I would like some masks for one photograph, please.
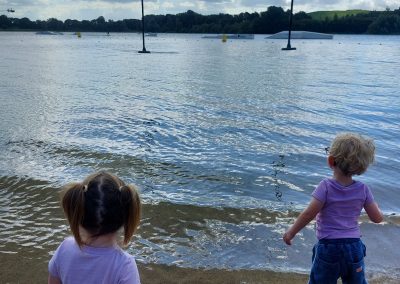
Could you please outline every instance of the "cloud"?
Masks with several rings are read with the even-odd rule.
[[[117,3],[139,3],[142,1],[138,0],[82,0],[82,2],[100,2]],[[144,3],[152,2],[153,3],[163,2],[164,1],[154,0],[144,0]]]
[[[236,1],[234,0],[197,0],[200,2],[213,3],[217,3],[221,4],[226,3],[231,3]]]
[[[182,7],[188,8],[192,8],[196,7],[195,3],[187,1],[185,2],[183,2],[179,4],[181,8]]]
[[[73,19],[94,19],[101,15],[108,19],[117,20],[127,18],[140,18],[140,0],[34,0],[0,0],[0,7],[4,7],[4,9],[13,8],[17,11],[12,16],[21,18],[27,17],[33,20],[38,19],[47,19],[53,17],[63,20],[68,18]],[[226,13],[237,14],[243,12],[265,11],[270,6],[279,6],[286,10],[290,8],[290,0],[179,0],[144,0],[146,14],[172,14],[184,12],[189,9],[199,13],[206,14]],[[294,12],[303,11],[308,12],[322,10],[343,10],[352,9],[383,10],[387,7],[393,9],[397,9],[400,5],[398,0],[355,0],[351,1],[345,0],[294,0]]]
[[[246,7],[259,6],[267,7],[272,6],[283,6],[287,4],[287,1],[283,0],[273,0],[269,1],[261,0],[241,0],[240,2],[242,6]]]

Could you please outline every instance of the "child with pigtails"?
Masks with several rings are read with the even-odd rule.
[[[137,189],[133,186],[126,184],[116,176],[106,172],[100,172],[89,176],[83,182],[69,184],[63,189],[62,206],[73,236],[66,238],[60,245],[55,252],[49,263],[48,284],[89,283],[121,283],[140,284],[139,274],[134,257],[122,250],[118,244],[118,232],[123,229],[123,246],[128,244],[140,222],[141,204]]]

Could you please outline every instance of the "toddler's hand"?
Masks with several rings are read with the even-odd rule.
[[[294,234],[293,236],[288,230],[283,236],[283,240],[287,245],[291,245],[293,243],[290,241],[294,238]]]

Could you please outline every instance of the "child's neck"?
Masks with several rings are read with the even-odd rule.
[[[111,247],[117,244],[117,234],[115,233],[111,233],[106,235],[102,235],[97,237],[91,237],[89,233],[84,229],[80,227],[80,234],[83,241],[85,245],[93,247]]]
[[[347,176],[343,174],[340,170],[334,168],[333,177],[340,185],[344,186],[348,186],[352,184],[353,182],[352,176]]]
[[[88,239],[88,243],[84,242],[89,246],[96,247],[111,247],[117,244],[116,237],[115,239],[115,234],[110,234],[112,235],[105,235],[93,238]]]

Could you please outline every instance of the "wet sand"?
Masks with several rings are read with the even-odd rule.
[[[149,283],[154,284],[182,284],[191,283],[198,284],[205,284],[216,283],[220,284],[251,283],[255,284],[262,283],[271,283],[278,284],[289,283],[294,284],[307,283],[308,275],[293,273],[283,273],[270,271],[254,270],[238,270],[234,271],[214,269],[207,270],[186,268],[181,268],[174,266],[151,264],[138,264],[141,277],[141,282],[145,284]],[[47,282],[47,263],[26,257],[22,257],[17,254],[0,254],[0,272],[1,278],[0,283],[27,283],[38,284]],[[397,280],[392,280],[387,278],[369,279],[369,284],[395,284]]]
[[[238,270],[234,271],[213,269],[207,270],[183,268],[161,265],[147,265],[143,266],[139,265],[142,283],[144,284],[149,283],[156,284],[160,283],[167,284],[179,283],[180,284],[190,284],[194,283],[199,284],[208,284],[212,283],[225,284],[245,284],[243,283],[252,284],[266,283],[277,284],[282,284],[286,283],[295,284],[303,284],[308,282],[308,274],[288,273],[257,270]],[[373,279],[368,279],[368,284],[398,284],[398,280],[395,280],[384,277]]]
[[[180,284],[193,283],[205,284],[212,283],[224,284],[247,283],[277,283],[275,284],[291,283],[295,284],[300,283],[307,283],[307,275],[288,273],[281,273],[269,271],[249,270],[241,270],[233,271],[213,269],[207,270],[184,268],[173,267],[162,265],[147,265],[145,266],[140,266],[140,270],[142,283],[161,283],[165,284],[180,283]]]
[[[158,265],[153,264],[149,265],[138,264],[142,284],[151,283],[151,284],[188,283],[216,283],[221,284],[225,283],[229,284],[240,283],[292,283],[294,284],[307,282],[307,275],[284,273],[280,273],[267,271],[247,270],[230,271],[214,269],[208,270],[180,268],[174,266]],[[47,277],[47,265],[28,258],[20,258],[17,254],[11,255],[0,254],[1,270],[0,268],[1,279],[0,283],[46,283]]]

